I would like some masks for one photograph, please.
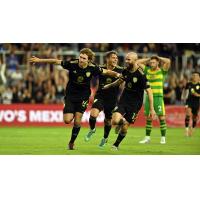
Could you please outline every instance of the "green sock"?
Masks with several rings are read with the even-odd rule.
[[[164,138],[165,137],[167,128],[165,120],[160,120],[160,128],[161,134]]]
[[[150,120],[146,120],[146,136],[150,136],[152,127],[152,121]]]

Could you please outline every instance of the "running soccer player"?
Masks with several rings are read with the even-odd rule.
[[[128,128],[132,122],[133,123],[134,123],[137,117],[138,113],[141,108],[143,103],[143,99],[144,91],[146,91],[148,95],[150,104],[150,111],[149,115],[153,118],[155,117],[155,112],[153,106],[153,98],[152,91],[145,75],[142,69],[138,67],[139,66],[135,64],[137,59],[138,58],[136,53],[132,52],[131,52],[126,55],[126,56],[125,60],[127,68],[122,72],[122,78],[119,79],[113,83],[112,83],[108,85],[104,86],[104,89],[109,89],[107,88],[117,86],[122,83],[125,82],[125,87],[121,96],[119,102],[114,111],[112,118],[112,124],[118,126],[118,136],[115,142],[112,147],[113,150],[118,150],[119,145],[121,142],[125,137],[127,133]]]
[[[68,145],[68,150],[74,150],[74,143],[77,137],[81,127],[81,121],[83,114],[86,110],[91,92],[90,89],[90,82],[93,77],[99,75],[105,75],[113,77],[118,77],[121,75],[116,72],[109,70],[104,69],[99,67],[92,63],[95,55],[90,48],[85,48],[80,51],[79,58],[70,61],[66,61],[55,59],[41,59],[33,56],[30,60],[31,63],[48,63],[52,64],[61,65],[65,69],[69,71],[69,81],[66,88],[65,102],[63,112],[63,119],[65,124],[69,124],[74,118],[74,125],[72,131],[71,138]]]
[[[167,129],[165,117],[165,109],[163,97],[163,85],[167,74],[170,67],[170,63],[171,63],[170,59],[156,56],[152,56],[151,58],[137,60],[136,64],[143,68],[151,87],[153,94],[154,104],[154,108],[159,119],[160,123],[161,138],[160,143],[165,145],[166,141],[166,131]],[[145,106],[146,126],[146,137],[138,143],[144,144],[145,143],[149,143],[150,141],[150,136],[152,128],[152,120],[149,116],[150,110],[148,97],[145,100]],[[148,63],[151,65],[147,66],[147,64]]]
[[[182,95],[182,99],[185,101],[186,99],[185,112],[185,135],[188,136],[192,136],[193,130],[196,126],[198,117],[198,113],[200,105],[200,74],[197,72],[193,72],[192,75],[191,82],[188,82],[185,89],[184,90]],[[189,123],[191,118],[192,118],[192,127],[189,127]]]
[[[113,82],[117,80],[118,79],[114,77],[112,78],[107,76],[99,75],[99,86],[95,96],[90,115],[89,121],[90,129],[86,136],[85,137],[85,141],[89,141],[96,130],[95,126],[96,124],[96,119],[101,111],[103,110],[105,114],[104,125],[104,135],[99,145],[99,147],[104,147],[108,140],[108,138],[111,128],[111,124],[112,112],[116,105],[119,93],[119,86],[117,87],[110,88],[106,90],[101,89],[107,84],[113,83]],[[118,65],[118,59],[117,52],[113,51],[111,51],[106,53],[106,64],[101,68],[105,69],[108,69],[114,71],[118,73],[122,73],[123,68],[119,66]]]

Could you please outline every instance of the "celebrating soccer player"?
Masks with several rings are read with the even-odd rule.
[[[127,67],[122,73],[122,78],[119,79],[113,83],[112,83],[103,87],[106,89],[122,84],[124,81],[125,83],[125,87],[121,96],[119,102],[114,111],[112,118],[112,123],[113,125],[117,125],[118,135],[118,136],[115,142],[112,147],[113,150],[118,150],[118,147],[121,142],[125,137],[127,133],[128,128],[130,124],[135,122],[138,113],[141,108],[143,103],[143,99],[144,91],[146,91],[148,95],[150,104],[150,110],[149,117],[155,118],[155,112],[153,106],[153,97],[151,89],[146,77],[142,69],[140,69],[137,64],[136,66],[136,61],[138,58],[137,54],[133,52],[129,52],[126,56],[125,60]]]
[[[61,65],[65,69],[69,71],[69,81],[66,88],[65,102],[63,112],[63,119],[66,124],[69,124],[74,118],[74,125],[72,131],[71,138],[68,147],[69,151],[74,149],[74,143],[77,137],[81,127],[81,121],[83,114],[87,107],[89,99],[91,93],[90,88],[90,82],[93,77],[99,75],[106,75],[112,77],[118,77],[121,75],[116,72],[109,70],[101,68],[92,63],[95,55],[90,48],[85,48],[80,51],[79,58],[69,61],[64,61],[56,59],[41,59],[36,57],[32,57],[29,62],[36,63],[48,63],[52,64]]]
[[[163,85],[170,66],[170,59],[156,56],[152,56],[151,58],[141,59],[137,60],[136,64],[143,68],[144,72],[146,75],[151,87],[153,94],[154,104],[154,108],[159,119],[160,123],[161,138],[160,143],[165,145],[166,141],[166,131],[167,129],[165,117],[165,109],[163,97]],[[150,136],[152,128],[152,120],[149,116],[150,110],[150,103],[147,97],[145,100],[145,106],[146,126],[146,137],[141,141],[139,142],[142,144],[151,142],[150,141]],[[149,63],[149,66],[146,65]]]
[[[186,112],[185,121],[185,128],[186,130],[185,135],[188,136],[192,136],[192,134],[193,130],[196,126],[200,104],[200,74],[197,72],[193,72],[191,82],[188,82],[185,89],[184,90],[182,95],[182,99],[185,101],[186,99],[186,104],[185,109],[186,107],[185,114]],[[189,128],[190,117],[191,119],[192,117],[192,127]]]
[[[111,124],[112,112],[116,105],[119,93],[119,87],[114,87],[107,90],[103,90],[102,88],[107,84],[109,84],[117,80],[116,79],[115,77],[111,78],[111,77],[99,75],[99,84],[98,89],[94,98],[94,100],[90,114],[89,125],[90,125],[90,129],[86,136],[85,137],[85,141],[89,141],[94,133],[95,133],[96,129],[95,130],[96,119],[101,111],[103,110],[105,114],[104,127],[104,136],[101,141],[99,145],[99,147],[104,147],[107,142],[108,138],[111,128]],[[106,53],[106,64],[101,68],[106,69],[108,69],[114,71],[118,73],[121,73],[123,69],[122,67],[118,66],[118,58],[117,53],[118,52],[112,51]]]

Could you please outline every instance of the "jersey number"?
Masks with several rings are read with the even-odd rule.
[[[158,106],[158,111],[161,112],[162,111],[162,107],[160,106]]]

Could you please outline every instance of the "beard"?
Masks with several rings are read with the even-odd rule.
[[[133,68],[133,64],[127,64],[127,69],[130,70]]]

